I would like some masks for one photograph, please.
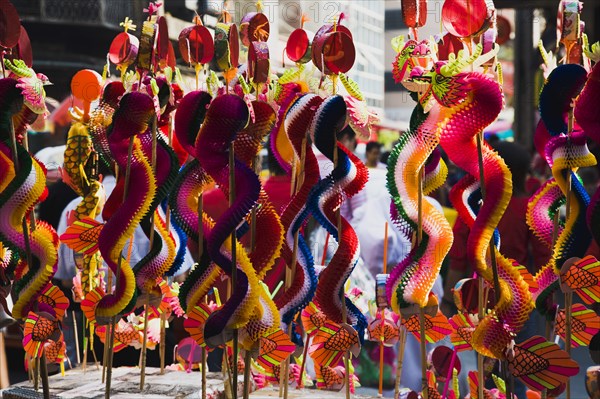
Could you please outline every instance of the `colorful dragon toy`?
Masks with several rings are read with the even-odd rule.
[[[572,98],[576,97],[584,84],[587,74],[584,68],[575,64],[565,64],[554,69],[550,74],[540,95],[540,111],[542,118],[536,132],[535,140],[538,150],[551,168],[555,184],[560,188],[562,195],[557,192],[540,192],[532,199],[532,203],[539,203],[541,197],[557,203],[562,203],[562,197],[569,203],[569,210],[563,229],[559,232],[550,261],[536,274],[535,279],[538,284],[538,289],[535,294],[537,310],[549,317],[554,318],[554,305],[550,296],[558,287],[558,276],[565,261],[570,258],[583,256],[591,241],[587,226],[585,210],[590,202],[589,197],[574,170],[580,167],[596,165],[596,158],[588,151],[585,134],[575,126],[573,131],[568,130],[568,116],[571,106]],[[542,229],[543,219],[531,220],[534,231]],[[547,218],[545,224],[549,223]]]
[[[317,284],[317,279],[314,269],[314,261],[311,253],[300,230],[308,215],[307,201],[312,188],[319,182],[319,166],[311,145],[307,138],[307,128],[312,122],[315,113],[314,109],[322,103],[322,98],[312,94],[304,94],[291,105],[285,117],[285,131],[299,159],[304,159],[304,179],[298,183],[299,187],[284,210],[281,218],[286,234],[286,239],[282,254],[288,264],[292,264],[295,235],[298,234],[298,248],[295,269],[294,278],[289,288],[276,301],[282,315],[282,321],[284,329],[292,322],[297,313],[307,305],[313,297]]]
[[[441,110],[440,105],[430,102],[431,96],[426,95],[418,98],[419,102],[411,118],[411,129],[403,135],[390,155],[387,179],[387,185],[395,206],[394,219],[405,234],[410,235],[418,229],[420,184],[424,184],[423,193],[427,193],[439,187],[445,180],[447,168],[438,169],[439,155],[425,167],[426,163],[440,142],[440,133],[437,128]],[[412,303],[422,307],[438,302],[430,293],[444,258],[449,251],[452,244],[452,230],[444,216],[427,201],[422,201],[422,232],[423,236],[418,245],[394,268],[386,286],[388,301],[396,313],[410,313],[409,308]],[[422,74],[424,69],[413,60],[428,60],[431,54],[430,47],[426,41],[418,45],[414,40],[409,40],[399,52],[394,65],[394,77],[412,91],[421,90],[421,85],[405,77],[408,71],[410,76]]]
[[[113,213],[102,229],[99,239],[99,247],[104,260],[117,277],[115,292],[104,296],[97,302],[96,311],[100,325],[107,318],[116,316],[131,309],[135,304],[136,291],[134,274],[129,262],[121,256],[127,241],[133,234],[135,228],[149,211],[156,192],[156,181],[149,161],[144,152],[142,143],[138,135],[145,133],[154,114],[154,105],[151,96],[141,92],[132,92],[124,95],[119,102],[119,107],[113,117],[113,125],[108,137],[111,152],[120,169],[130,173],[123,181],[131,186],[117,186],[107,201],[106,209],[115,209],[110,206],[111,198],[113,202],[123,203]],[[124,199],[123,190],[128,189],[128,194]]]
[[[485,199],[476,217],[470,212],[462,212],[461,217],[471,229],[467,246],[467,257],[479,274],[492,284],[492,270],[486,259],[488,249],[494,251],[498,266],[500,298],[493,311],[481,320],[474,332],[472,344],[475,350],[487,356],[504,359],[506,350],[514,337],[527,319],[533,307],[528,285],[510,260],[503,257],[495,246],[489,247],[497,225],[509,202],[512,191],[510,172],[501,158],[488,145],[482,145],[483,181],[479,183],[485,190]],[[480,45],[469,58],[461,54],[447,62],[436,62],[432,70],[414,78],[430,83],[432,88],[426,93],[432,97],[442,106],[438,126],[441,145],[452,161],[470,175],[469,179],[479,179],[478,150],[476,136],[497,117],[504,104],[501,86],[488,75],[476,72],[461,72],[465,66],[471,64],[479,57],[481,50]]]
[[[368,178],[367,168],[358,158],[342,145],[338,143],[336,137],[331,133],[341,130],[346,120],[346,104],[342,96],[329,96],[319,105],[312,122],[310,132],[313,143],[327,158],[335,163],[333,171],[314,187],[308,200],[309,207],[316,220],[337,240],[339,245],[327,267],[321,272],[315,295],[315,302],[331,321],[339,323],[343,321],[343,307],[346,307],[348,322],[356,328],[362,341],[367,324],[365,317],[343,293],[344,283],[351,273],[358,260],[360,249],[357,236],[347,220],[336,212],[339,208],[344,198],[352,197],[363,188]]]
[[[4,245],[20,254],[20,259],[27,259],[27,252],[31,253],[30,264],[22,262],[15,275],[15,291],[17,299],[12,310],[14,318],[24,320],[29,312],[37,309],[36,301],[50,282],[56,270],[58,238],[53,228],[44,222],[38,220],[30,230],[30,213],[35,203],[44,198],[46,191],[45,167],[31,156],[21,143],[12,136],[13,116],[21,111],[23,102],[22,85],[12,78],[0,79],[0,91],[3,95],[2,114],[2,177],[0,212],[3,216],[0,229],[1,239]]]
[[[206,322],[204,330],[204,338],[209,346],[217,346],[229,341],[232,330],[246,325],[257,307],[261,288],[259,286],[256,274],[245,252],[240,246],[236,246],[237,265],[232,264],[231,250],[228,254],[222,245],[255,205],[260,193],[260,183],[252,170],[236,160],[234,173],[236,182],[235,199],[232,206],[221,216],[207,236],[207,246],[210,257],[225,273],[232,276],[233,268],[237,268],[235,285],[232,289],[232,295],[219,311],[213,313]],[[229,187],[229,145],[235,139],[235,135],[247,125],[249,120],[249,110],[243,99],[233,94],[217,96],[210,104],[196,142],[197,154],[202,166],[221,187]]]

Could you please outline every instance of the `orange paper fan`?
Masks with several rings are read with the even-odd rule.
[[[188,312],[187,317],[184,321],[184,328],[196,342],[200,346],[205,348],[209,351],[212,351],[212,348],[207,347],[204,338],[204,325],[207,319],[212,312],[209,306],[203,303],[199,303],[199,304],[195,306]]]
[[[446,317],[438,310],[437,315],[431,316],[425,313],[425,329],[426,341],[429,343],[434,343],[439,341],[451,334],[453,330]],[[406,319],[402,319],[402,323],[407,329],[410,332],[420,341],[420,330],[419,315],[415,314]]]
[[[582,304],[574,304],[572,307],[571,332],[571,347],[588,346],[591,340],[600,330],[600,317],[592,310],[587,308]],[[565,323],[566,319],[565,310],[561,309],[558,313],[556,319],[556,326],[555,328],[556,334],[560,336],[563,341],[565,341],[566,333]]]
[[[38,301],[46,304],[53,308],[57,318],[60,322],[63,318],[65,313],[69,306],[69,301],[62,291],[56,286],[50,283],[43,290],[38,298]]]
[[[45,343],[51,339],[58,340],[60,333],[57,320],[50,315],[45,313],[37,314],[33,312],[29,312],[24,324],[23,337],[22,343],[26,353],[32,357],[39,358],[42,356]]]
[[[520,378],[530,389],[541,391],[545,389],[552,390],[566,383],[569,378],[577,374],[579,370],[578,364],[563,350],[558,345],[548,341],[544,338],[540,336],[533,336],[524,342],[514,346],[514,351],[510,351],[507,357],[509,368],[513,376]]]
[[[357,332],[350,326],[346,324],[341,325],[327,320],[324,325],[318,329],[308,350],[316,365],[336,366],[345,352],[349,349],[357,357],[360,350],[360,346]]]
[[[102,223],[86,216],[85,218],[76,221],[66,229],[66,230],[60,237],[61,242],[62,242],[74,251],[88,255],[98,251],[98,239],[103,226]]]
[[[600,301],[600,262],[594,257],[590,255],[580,260],[575,262],[564,272],[561,271],[560,280],[563,291],[565,286],[576,292],[586,304],[590,305]]]
[[[278,329],[264,337],[260,337],[259,344],[260,346],[257,361],[264,369],[271,369],[285,360],[295,351],[296,347],[294,343],[292,343],[288,335],[284,333],[281,329]]]
[[[312,336],[320,327],[324,326],[326,321],[326,317],[324,313],[318,309],[316,305],[311,301],[308,306],[307,306],[302,310],[301,315],[302,324],[307,335]]]
[[[473,331],[475,330],[475,325],[468,314],[458,313],[448,320],[449,324],[452,326],[453,330],[450,336],[450,339],[453,345],[458,352],[469,350],[473,350],[471,343]]]

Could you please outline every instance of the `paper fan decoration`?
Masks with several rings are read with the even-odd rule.
[[[586,304],[590,305],[600,301],[600,262],[594,257],[590,255],[580,260],[575,262],[564,272],[561,271],[560,280],[562,289],[569,288],[577,293]]]
[[[78,253],[82,253],[88,255],[98,251],[98,241],[103,225],[102,223],[90,218],[86,217],[72,223],[60,237],[61,242]]]
[[[509,351],[507,358],[509,368],[513,376],[520,378],[530,389],[541,391],[545,389],[555,389],[566,383],[569,378],[577,374],[579,370],[579,365],[563,350],[557,345],[540,336],[534,336],[515,346],[513,351]]]
[[[309,305],[302,310],[301,315],[302,324],[304,328],[307,335],[311,336],[320,328],[325,325],[327,320],[325,314],[317,308],[317,307],[312,301]]]
[[[100,287],[96,287],[95,289],[89,292],[81,302],[80,305],[82,311],[89,322],[95,322],[96,318],[95,310],[98,303],[105,295],[104,290]]]
[[[46,356],[46,361],[48,364],[53,363],[60,363],[64,360],[66,351],[66,347],[62,333],[58,340],[54,341],[55,340],[48,340],[44,345],[43,351]]]
[[[504,381],[494,375],[492,375],[493,380],[498,388],[496,389],[490,390],[484,387],[483,390],[483,399],[488,399],[505,398],[505,385]],[[479,399],[479,376],[477,372],[473,371],[468,371],[468,379],[470,395],[470,399]]]
[[[425,313],[425,329],[426,341],[429,343],[436,343],[452,333],[452,328],[447,319],[438,309],[437,315],[431,316]],[[412,333],[420,343],[420,328],[419,315],[415,314],[406,319],[403,319],[402,324],[406,327],[407,331]]]
[[[345,372],[344,368],[339,366],[333,367],[322,365],[324,366],[315,366],[316,381],[316,385],[318,389],[337,391],[341,390],[344,385],[344,376]]]
[[[437,388],[437,381],[435,375],[432,370],[427,370],[426,374],[427,374],[427,394],[428,399],[441,399],[442,397]]]
[[[46,304],[53,308],[57,319],[60,321],[63,319],[65,313],[69,306],[69,301],[61,290],[56,286],[50,283],[46,287],[41,293],[37,300],[41,303]]]
[[[450,336],[450,339],[453,345],[458,352],[469,350],[473,350],[471,344],[473,331],[475,330],[475,324],[468,314],[458,313],[448,320],[449,324],[452,326],[453,330]]]
[[[264,337],[261,337],[259,341],[259,353],[257,361],[264,369],[272,369],[275,365],[279,365],[291,355],[295,351],[296,347],[294,343],[292,343],[288,335],[284,333],[281,329],[278,329]]]
[[[587,308],[582,304],[574,304],[572,307],[571,330],[571,347],[588,346],[594,335],[600,331],[600,317],[592,310]],[[561,309],[556,316],[556,323],[555,330],[557,335],[564,341],[566,336],[566,318],[565,309]]]
[[[213,350],[206,345],[204,338],[204,325],[212,311],[208,305],[203,303],[200,303],[193,307],[187,314],[188,318],[184,320],[184,329],[186,330],[199,346],[204,347],[209,351]]]
[[[143,337],[143,333],[140,331],[136,331],[133,325],[121,319],[115,326],[114,341],[114,352],[118,352],[131,345],[136,341],[141,344]],[[100,338],[101,342],[105,343],[106,341],[107,326],[97,326],[95,331]]]
[[[330,321],[326,321],[324,325],[318,329],[308,350],[308,352],[314,360],[317,365],[336,365],[341,359],[344,353],[349,349],[357,357],[360,350],[360,346],[357,332],[351,326],[342,324],[342,325]]]
[[[389,317],[385,317],[381,318],[381,313],[378,311],[376,319],[370,322],[367,329],[369,338],[369,340],[379,342],[386,346],[394,346],[398,342],[399,336],[399,326]]]
[[[36,314],[36,313],[30,311],[24,324],[23,337],[22,343],[26,353],[30,356],[35,358],[39,358],[42,356],[45,343],[51,339],[58,340],[61,334],[59,329],[57,320],[50,315],[45,313]]]

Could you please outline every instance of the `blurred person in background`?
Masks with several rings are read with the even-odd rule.
[[[382,146],[379,142],[371,141],[366,144],[365,157],[365,164],[368,168],[373,169],[381,169],[386,170],[386,164],[381,162],[380,161]]]

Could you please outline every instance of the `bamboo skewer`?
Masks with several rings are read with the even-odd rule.
[[[141,356],[140,388],[140,391],[144,390],[146,370],[147,348],[150,302],[150,292],[148,292],[146,298],[144,309],[144,326]],[[155,114],[152,123],[152,135],[151,162],[153,174],[156,174],[157,166],[157,118]],[[151,222],[149,240],[149,248],[151,249],[153,245],[155,234],[155,215],[154,212],[151,216]],[[133,237],[130,242],[133,243]]]
[[[107,358],[108,357],[106,376],[105,395],[105,399],[110,399],[110,392],[112,375],[113,353],[116,325],[117,316],[112,316],[110,323],[110,338],[107,346],[105,341],[105,347],[108,346]],[[132,136],[129,143],[127,165],[126,167],[123,196],[123,203],[129,194],[129,185],[131,177],[131,170],[132,156],[135,137]],[[119,275],[122,259],[122,254],[120,254],[115,275],[115,289],[120,284]]]
[[[421,386],[421,394],[424,399],[428,399],[427,370],[426,345],[425,328],[425,318],[424,307],[419,307],[419,314],[420,336],[420,346],[421,368],[422,375]],[[418,173],[418,214],[417,235],[416,246],[418,247],[422,241],[423,229],[423,179],[425,170],[423,166]]]
[[[49,398],[49,386],[45,354],[42,352],[41,362],[38,357],[36,359],[35,376],[34,384],[37,391],[39,387],[38,376],[41,374],[44,398]],[[9,128],[10,132],[10,137],[12,149],[12,158],[16,174],[20,169],[20,164],[17,149],[17,143],[13,120],[14,119],[10,118]],[[25,248],[27,266],[32,267],[32,258],[29,226],[25,216],[22,221],[22,225]],[[35,219],[34,219],[33,210],[31,214],[32,226],[32,231],[35,227]],[[25,147],[27,150],[27,133],[25,133],[24,140]],[[38,267],[44,267],[42,264]],[[42,367],[39,363],[43,363]]]
[[[383,343],[384,339],[385,319],[385,308],[381,312],[381,334],[379,346],[379,379],[378,396],[383,398],[383,379],[384,357],[384,347]],[[384,236],[383,259],[383,274],[387,274],[387,262],[388,240],[388,223],[386,220],[384,230]]]
[[[204,230],[203,229],[203,195],[201,192],[198,196],[198,203],[197,207],[198,211],[198,264],[203,255]],[[205,347],[202,347],[201,350],[202,359],[201,378],[202,389],[201,390],[201,399],[206,399],[207,395],[206,389],[206,385],[207,379],[206,380],[207,358],[207,352]],[[206,304],[207,299],[205,295],[204,300]]]
[[[234,146],[232,141],[229,148],[229,205],[232,206],[236,198],[235,163]],[[232,373],[233,377],[232,386],[232,398],[237,399],[238,371],[237,363],[238,355],[238,330],[234,328],[233,335],[233,352]],[[236,289],[237,275],[236,232],[235,229],[231,232],[231,261],[232,265],[231,282],[232,289]]]

